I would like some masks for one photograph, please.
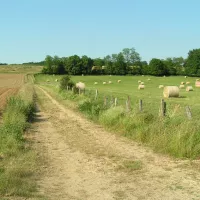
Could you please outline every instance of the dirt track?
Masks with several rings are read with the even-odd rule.
[[[199,162],[195,162],[191,165],[189,161],[176,161],[164,156],[154,154],[152,151],[126,139],[107,132],[101,127],[90,122],[79,114],[61,105],[46,92],[42,89],[36,88],[39,99],[40,105],[37,119],[34,125],[36,148],[40,156],[44,161],[43,169],[41,170],[42,174],[39,184],[41,194],[45,194],[50,199],[66,200],[77,199],[99,200],[122,199],[133,200],[150,199],[183,200],[200,199],[200,185]],[[124,163],[132,163],[135,161],[141,164],[138,168],[132,168]]]
[[[10,96],[15,95],[19,90],[22,85],[23,85],[24,81],[24,75],[18,74],[0,74],[0,111],[5,107],[7,98]]]

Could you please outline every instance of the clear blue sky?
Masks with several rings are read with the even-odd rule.
[[[92,57],[103,57],[109,54],[120,52],[125,47],[134,47],[143,59],[148,61],[152,58],[157,58],[176,57],[181,56],[186,57],[189,50],[196,48],[200,48],[200,0],[0,0],[0,62],[15,63],[19,63],[31,61],[39,61],[44,59],[46,55],[58,55],[59,57],[68,56],[76,54],[80,56],[85,55]]]

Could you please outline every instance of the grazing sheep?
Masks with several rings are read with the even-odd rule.
[[[182,83],[179,87],[181,89],[185,87]]]
[[[95,85],[99,84],[97,83],[99,82],[94,82]]]
[[[187,78],[187,76],[184,77]]]
[[[139,85],[141,82],[141,80],[138,80]]]
[[[120,80],[116,81],[119,83],[122,81]]]
[[[46,80],[46,82],[51,82],[48,80]]]
[[[107,82],[103,82],[103,85],[107,84],[105,83]]]
[[[55,82],[58,82],[58,79],[55,79]]]
[[[144,85],[144,82],[141,82],[140,85]]]
[[[149,78],[146,80],[150,81],[152,79]]]
[[[81,75],[84,76],[84,74]]]
[[[181,85],[184,85],[186,83],[182,82],[181,81]]]
[[[164,85],[159,85],[159,89],[164,88]]]
[[[112,81],[107,82],[110,84],[112,84]]]
[[[190,84],[190,82],[186,82],[186,84]]]

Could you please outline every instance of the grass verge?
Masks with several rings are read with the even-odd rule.
[[[34,100],[34,93],[33,86],[27,83],[21,90],[19,95],[15,97],[12,97],[8,100],[6,108],[3,114],[3,121],[0,127],[0,197],[13,197],[13,198],[17,196],[22,197],[33,197],[37,189],[34,175],[36,170],[36,154],[32,151],[29,143],[25,138],[24,134],[25,130],[29,127],[29,124],[33,119],[35,109]]]

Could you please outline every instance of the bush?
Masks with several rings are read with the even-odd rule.
[[[67,75],[63,77],[62,78],[60,81],[60,89],[63,90],[67,90],[68,87],[70,89],[75,86],[75,83],[72,81],[70,76]]]

